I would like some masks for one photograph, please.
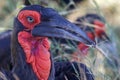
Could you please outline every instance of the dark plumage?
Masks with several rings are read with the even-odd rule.
[[[10,54],[11,54],[10,46],[11,36],[11,32],[12,34],[11,30],[7,30],[7,31],[0,33],[0,70],[3,66],[3,68],[10,69],[11,67],[11,58]]]
[[[56,62],[54,63],[55,67],[55,80],[67,80],[65,79],[70,80],[94,80],[94,77],[92,73],[84,64],[75,62],[63,61],[59,62]]]

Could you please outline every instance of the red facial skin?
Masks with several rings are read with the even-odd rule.
[[[104,23],[98,20],[95,20],[94,23],[94,25],[98,26],[100,28],[95,28],[95,35],[96,37],[101,38],[102,34],[105,33],[105,27]]]
[[[49,75],[50,73],[51,65],[50,54],[49,50],[50,48],[50,44],[48,40],[48,38],[44,37],[36,37],[32,36],[30,32],[22,31],[21,30],[18,34],[18,41],[23,49],[26,57],[26,62],[29,63],[32,67],[32,68],[39,80],[48,80]],[[24,25],[26,29],[31,30],[33,29],[35,25],[39,24],[41,22],[40,19],[40,14],[37,12],[36,11],[24,10],[25,11],[21,11],[18,15],[18,20]],[[35,20],[32,22],[27,21],[27,17],[29,16],[31,17]]]
[[[35,26],[36,25],[40,23],[41,22],[40,19],[41,17],[39,13],[35,11],[25,10],[23,11],[21,11],[18,15],[18,20],[23,24],[25,28],[32,30]],[[35,20],[32,22],[31,23],[27,21],[27,17],[31,17]]]

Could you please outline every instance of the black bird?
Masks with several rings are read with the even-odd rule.
[[[54,64],[51,55],[49,51],[50,45],[47,37],[51,37],[64,38],[73,40],[77,41],[81,42],[80,41],[88,45],[94,45],[94,42],[90,40],[84,32],[78,27],[68,21],[62,17],[54,10],[50,8],[45,8],[41,6],[37,5],[32,5],[30,6],[24,7],[18,14],[14,21],[14,28],[12,34],[12,43],[11,41],[12,47],[11,51],[12,55],[12,61],[13,67],[12,71],[7,72],[9,71],[2,70],[2,72],[6,77],[8,79],[13,80],[17,78],[18,78],[21,80],[38,80],[36,79],[43,80],[54,80]]]
[[[98,34],[98,35],[102,36],[100,35],[104,35],[102,33],[104,33],[106,32],[104,31],[102,31],[97,28],[89,27],[90,26],[85,26],[81,24],[78,24],[83,22],[85,22],[83,21],[90,23],[90,24],[94,24],[95,26],[94,22],[97,20],[99,23],[104,22],[105,22],[101,17],[96,14],[88,14],[82,17],[79,17],[76,21],[80,22],[75,24],[79,26],[80,26],[83,30],[87,32],[92,32],[88,34],[92,34],[94,36],[93,39],[90,37],[93,41],[95,38],[94,34],[97,34],[98,31]],[[5,64],[8,64],[9,62],[8,68],[10,64],[10,38],[11,32],[12,31],[7,31],[3,33],[2,32],[1,37],[2,37],[0,41],[1,41],[1,43],[2,45],[4,40],[4,43],[9,43],[9,44],[6,44],[3,46],[7,45],[6,46],[3,50],[2,46],[3,47],[1,44],[1,50],[0,48],[1,52],[0,50],[1,54],[0,59],[2,59],[0,63],[1,63],[1,66],[0,67],[6,68],[6,66]],[[64,40],[66,39],[62,39],[56,38],[54,39],[58,41],[59,39],[62,44],[64,43],[66,44],[68,43]],[[100,39],[104,39],[102,41],[105,39],[101,38],[98,36],[98,38]],[[89,48],[85,45],[83,46],[82,47],[86,46],[85,47],[85,48]],[[56,61],[55,63],[55,66],[58,66],[59,64],[56,65]],[[67,65],[66,67],[63,65],[64,66],[63,69],[65,68],[65,70],[67,66],[68,67]],[[8,34],[4,36],[3,34]],[[5,56],[5,58],[1,58],[4,56]],[[8,53],[7,55],[6,57],[6,53]],[[60,62],[63,63],[64,65],[64,62]],[[80,45],[82,45],[81,42]],[[83,48],[81,49],[85,50]],[[71,68],[73,68],[72,65]],[[57,70],[56,73],[58,73]],[[97,32],[94,32],[96,31],[97,30]],[[56,67],[54,68],[57,69]],[[9,55],[9,59],[8,57]],[[5,66],[3,66],[4,64]],[[81,27],[82,26],[84,27]],[[100,33],[101,32],[101,33],[101,34]]]

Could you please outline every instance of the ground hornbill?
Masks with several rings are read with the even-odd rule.
[[[105,22],[104,17],[103,19],[100,15],[89,13],[90,14],[86,14],[85,16],[80,17],[76,19],[75,24],[80,27],[80,28],[86,32],[90,39],[91,39],[96,42],[98,43],[96,44],[98,44],[103,41],[103,42],[106,41],[111,42],[109,38],[106,33],[105,28]],[[80,53],[80,51],[81,51],[82,56],[83,55],[86,55],[88,52],[89,47],[83,43],[80,42],[78,45],[78,49],[79,51],[80,50],[79,52],[78,50],[78,53],[76,54]]]
[[[105,22],[104,17],[103,19],[100,15],[94,14],[85,14],[87,15],[77,18],[75,24],[80,27],[81,27],[82,30],[86,31],[86,32],[90,39],[91,39],[96,42],[96,43],[103,51],[107,51],[104,53],[105,57],[106,57],[108,58],[112,56],[112,55],[116,56],[118,55],[113,53],[115,53],[114,50],[115,52],[115,47],[109,37],[107,36],[105,26]],[[75,53],[77,57],[77,54],[79,54],[81,50],[81,52],[82,52],[82,55],[86,55],[88,52],[89,47],[85,45],[86,44],[80,42],[78,45],[78,50],[80,50],[80,51],[77,52]]]
[[[4,75],[0,78],[3,79],[2,77],[12,80],[16,79],[25,80],[52,80],[56,79],[53,77],[55,76],[54,71],[54,65],[50,52],[49,53],[50,44],[48,40],[48,37],[52,37],[63,38],[69,39],[77,41],[82,42],[88,45],[94,45],[94,42],[90,40],[84,32],[78,27],[68,21],[59,15],[58,14],[56,11],[50,8],[45,8],[41,6],[37,5],[33,5],[25,7],[18,13],[18,15],[14,21],[14,29],[12,33],[12,43],[11,41],[12,47],[11,51],[12,55],[11,57],[12,59],[13,69],[10,71],[1,70],[1,74]]]
[[[101,41],[104,41],[105,35],[108,41],[110,39],[106,35],[105,31],[98,28],[98,27],[103,27],[104,28],[104,24],[103,24],[104,23],[104,20],[99,16],[95,14],[86,14],[85,16],[81,17],[76,20],[77,21],[77,23],[75,23],[77,25],[80,26],[83,30],[86,31],[87,34],[88,34],[88,35],[92,40],[95,40],[95,37],[99,38],[99,42],[101,40]],[[10,43],[9,43],[10,41],[9,41],[10,40],[10,37],[9,36],[11,35],[11,32],[10,31],[7,31],[5,32],[3,34],[6,33],[7,35],[4,36],[4,37],[1,37],[2,38],[0,42],[1,42],[1,44],[3,43],[3,40],[5,43],[9,43],[9,44],[4,44],[7,45],[8,47],[5,47],[8,48],[5,50],[1,48],[1,51],[3,51],[1,54],[0,58],[2,58],[3,60],[1,61],[1,63],[8,64],[9,62],[8,61],[10,61],[10,54],[9,54],[9,58],[5,56],[6,55],[6,53],[9,53],[10,51],[9,50],[10,50]],[[88,53],[88,46],[84,45],[83,43],[80,43],[78,44],[78,49],[80,49],[80,51],[82,52],[83,55],[86,55]],[[90,23],[90,24],[97,25],[98,27],[96,28],[96,27],[89,27],[90,25],[80,24],[84,22]],[[78,55],[80,52],[74,52],[73,57]],[[4,59],[7,59],[7,62],[5,63],[3,61],[6,61],[6,60],[4,60]],[[2,56],[5,56],[6,58],[3,59]],[[58,67],[59,64],[55,65],[55,67],[57,66]],[[65,66],[63,65],[64,67],[62,67],[64,69],[64,68],[66,69]],[[61,66],[62,62],[59,62]],[[2,45],[0,45],[1,47],[4,47]],[[7,49],[8,49],[8,52],[4,52],[7,51]],[[58,62],[55,62],[55,64],[58,63]],[[3,67],[3,64],[0,65]],[[64,43],[63,40],[61,42]],[[68,63],[67,62],[64,62],[68,64],[69,62]],[[63,73],[60,74],[60,73],[59,73],[60,75],[63,74]],[[3,35],[1,34],[1,36]],[[97,36],[94,35],[97,35]],[[75,59],[76,57],[74,58]],[[59,71],[57,70],[59,72]],[[66,71],[66,72],[68,72]],[[104,36],[104,37],[103,36]],[[103,37],[103,38],[102,37]],[[8,40],[9,39],[9,40]],[[71,65],[71,64],[70,64]],[[8,66],[9,67],[9,66]],[[67,66],[66,66],[67,67]],[[5,67],[4,67],[5,68]],[[56,68],[55,68],[56,69]],[[57,72],[56,72],[57,73]]]
[[[102,30],[98,27],[101,27],[105,28],[104,24],[104,20],[99,16],[96,14],[86,14],[85,16],[81,17],[80,17],[75,21],[78,21],[74,23],[79,26],[85,31],[86,31],[87,35],[88,33],[89,38],[92,38],[90,39],[95,40],[96,36],[99,41],[97,42],[108,40],[110,43],[110,41],[106,34],[104,29]],[[60,76],[64,74],[66,75],[68,73],[72,70],[73,70],[73,66],[71,69],[70,66],[65,66],[66,63],[67,64],[71,65],[71,63],[69,62],[63,62],[65,63],[61,62],[55,62],[55,69],[57,69],[56,72],[57,75],[56,75],[57,77],[56,76],[56,80],[57,78],[60,74]],[[74,52],[73,56],[74,57],[75,60],[77,58],[75,57],[74,56],[75,56],[79,55],[80,51],[82,52],[83,55],[86,55],[88,53],[88,49],[89,47],[85,45],[83,44],[85,43],[79,43],[78,45],[78,49],[80,49],[80,50],[79,52]],[[9,38],[5,38],[9,36],[6,36],[9,35],[10,37],[11,33],[12,32],[6,31],[6,33],[7,35],[4,36],[0,42],[4,43],[3,42],[4,40],[6,44],[7,43],[11,41],[8,41],[11,39]],[[60,70],[61,68],[62,67],[63,71],[65,72],[59,73],[59,74],[58,76],[58,71],[59,72],[62,72],[58,70],[58,64],[59,65],[62,65],[60,64],[64,64],[63,66],[64,67],[61,66],[60,68],[59,66]],[[85,25],[84,22],[92,24],[93,25]],[[0,50],[4,50],[2,55],[4,55],[8,52],[5,53],[5,50],[3,49]],[[10,48],[10,43],[5,45],[9,46],[6,48]],[[65,43],[63,39],[62,38],[61,43]],[[90,27],[88,26],[93,26],[96,25],[97,27]],[[9,59],[9,60],[6,60],[9,61],[11,60],[9,58],[5,58],[5,59]],[[69,68],[68,72],[67,70],[65,71],[65,69],[67,69]],[[1,45],[0,45],[1,47],[3,46]],[[76,64],[75,61],[74,64]],[[2,65],[1,65],[2,67],[4,66]],[[89,78],[88,75],[87,78]],[[8,39],[9,39],[9,40],[5,40]],[[0,57],[3,59],[1,56]],[[82,65],[81,63],[80,65]],[[2,64],[2,61],[1,62]]]
[[[101,27],[105,26],[103,24],[104,22],[101,17],[96,14],[88,14],[84,16],[79,18],[75,21],[77,21],[77,23],[74,23],[79,26],[85,31],[86,31],[86,32],[89,37],[90,38],[94,41],[96,36],[94,35],[98,35],[99,32],[99,36],[96,37],[100,39],[98,40],[104,41],[104,39],[105,37],[102,38],[101,36],[106,36],[106,35],[105,31],[95,27],[89,27],[90,25],[79,24],[85,22],[95,25],[99,26],[97,27]],[[65,77],[64,78],[63,74],[67,76],[68,78],[72,78],[67,75],[72,75],[68,73],[72,72],[75,73],[73,68],[75,67],[71,66],[71,64],[74,64],[76,69],[79,69],[77,68],[78,66],[76,64],[78,63],[74,62],[70,62],[66,61],[68,62],[57,62],[53,63],[55,64],[56,73],[55,71],[56,75],[55,74],[56,78],[56,79],[60,78],[64,79]],[[10,43],[9,42],[11,33],[10,31],[7,31],[3,33],[4,35],[4,33],[8,34],[3,37],[2,38],[0,42],[4,43],[2,42],[5,41],[5,43],[9,43],[9,44],[5,44],[9,47],[5,47],[7,48],[6,50],[2,49],[0,50],[4,50],[1,55],[5,55],[7,52],[5,52],[8,48],[8,53],[9,51],[10,52],[9,49],[10,49]],[[81,50],[82,54],[85,55],[88,53],[88,48],[90,48],[83,43],[79,43],[78,45],[78,49],[80,49],[80,51],[78,52],[76,51],[75,53],[74,51],[73,57],[75,59],[77,58],[75,57],[74,56],[80,55],[79,54]],[[81,64],[80,64],[82,68],[86,68],[82,70],[85,70],[85,73],[88,73],[89,70],[87,69],[85,65]],[[89,80],[93,79],[93,76],[91,75],[86,74],[86,78]],[[65,43],[64,39],[60,39],[61,43]],[[7,59],[7,61],[10,61],[10,59],[11,58],[6,57],[5,59]],[[4,63],[4,64],[8,64],[10,62],[8,62]],[[2,65],[1,63],[1,67],[3,67],[3,64]],[[3,60],[5,60],[1,57],[3,56],[0,56]],[[11,56],[10,55],[10,53],[9,53],[9,57]],[[108,36],[107,39],[109,39]],[[3,46],[1,45],[0,45],[1,47]],[[2,63],[2,61],[0,62]],[[77,64],[79,65],[79,63]],[[2,37],[2,34],[1,35]],[[75,79],[75,76],[74,77]]]

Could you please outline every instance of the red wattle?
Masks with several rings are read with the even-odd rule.
[[[24,31],[20,31],[22,32],[19,32],[18,37],[18,41],[23,49],[25,53],[26,58],[26,62],[30,64],[31,64],[32,68],[39,80],[48,80],[48,79],[50,72],[51,67],[50,54],[49,52],[50,44],[47,38],[39,37],[34,37],[29,33]]]

